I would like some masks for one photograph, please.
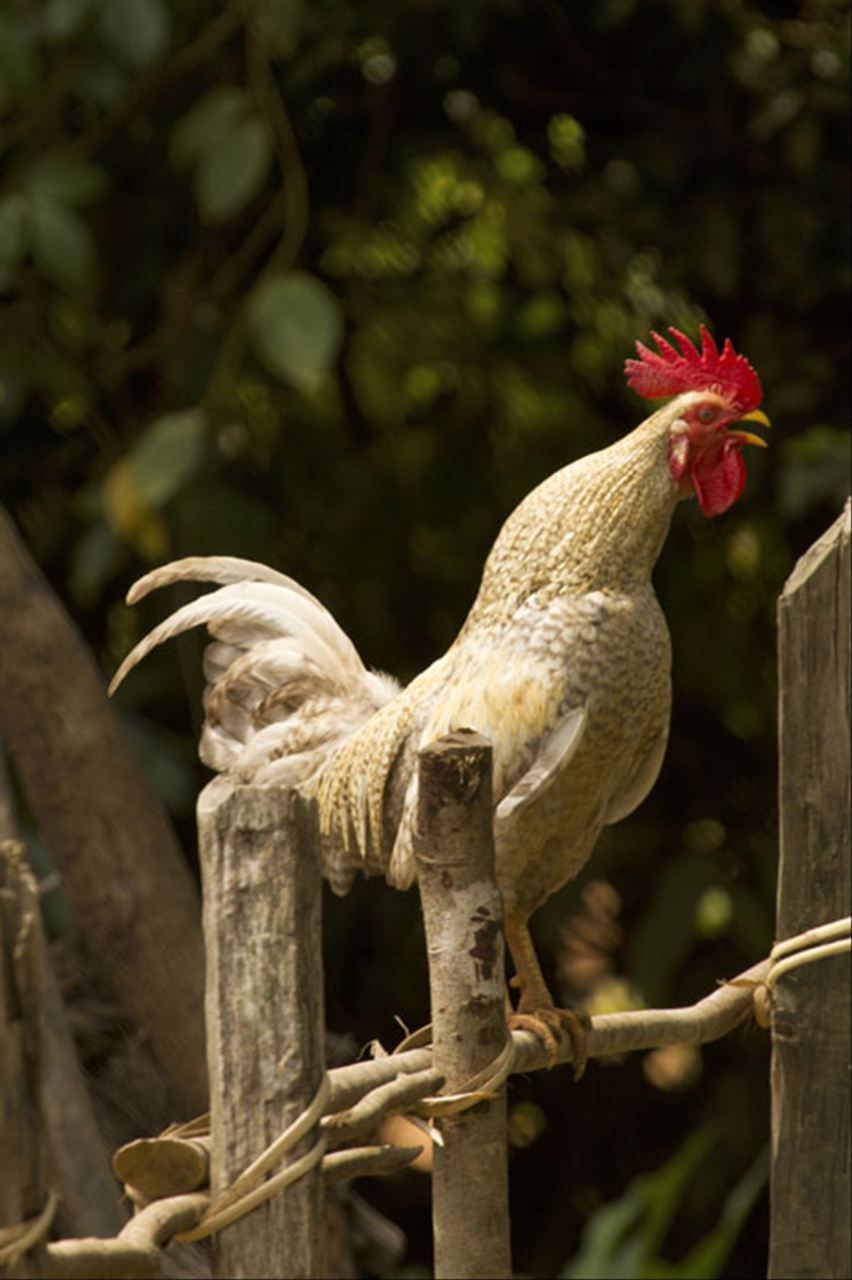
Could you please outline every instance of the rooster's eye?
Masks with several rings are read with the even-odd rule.
[[[716,408],[710,405],[702,405],[697,409],[696,416],[701,423],[706,425],[712,422],[716,416]]]

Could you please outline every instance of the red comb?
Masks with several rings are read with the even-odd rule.
[[[702,349],[700,353],[684,334],[670,326],[669,331],[678,342],[680,351],[653,330],[652,335],[659,349],[659,354],[651,351],[640,342],[635,343],[640,358],[625,361],[625,372],[630,386],[643,397],[650,398],[677,395],[687,391],[704,389],[717,391],[739,412],[748,412],[761,404],[762,390],[758,376],[745,357],[736,354],[730,340],[726,340],[721,355],[712,336],[701,324]]]

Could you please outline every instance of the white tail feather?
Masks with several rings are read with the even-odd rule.
[[[126,599],[128,605],[133,605],[155,589],[182,581],[208,582],[223,585],[239,582],[256,581],[285,587],[309,600],[322,610],[320,602],[295,580],[261,563],[235,557],[217,556],[213,557],[187,557],[157,568],[136,581],[129,590]]]
[[[132,669],[160,644],[202,624],[213,638],[205,653],[205,723],[200,746],[201,758],[215,770],[236,770],[245,780],[299,785],[315,776],[331,752],[398,692],[399,686],[389,677],[367,671],[351,641],[320,602],[294,580],[263,565],[230,557],[189,558],[159,568],[141,578],[128,592],[128,603],[135,603],[156,588],[190,580],[217,583],[218,589],[180,608],[141,640],[124,660],[109,686],[112,694]]]

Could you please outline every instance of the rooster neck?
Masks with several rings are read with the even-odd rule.
[[[581,459],[551,476],[535,489],[508,518],[486,562],[481,587],[464,629],[481,623],[507,621],[521,603],[535,592],[540,598],[610,589],[622,592],[649,587],[652,572],[665,540],[679,495],[668,465],[668,412],[660,411],[623,439],[604,450]]]

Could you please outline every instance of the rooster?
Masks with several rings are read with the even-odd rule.
[[[129,592],[132,604],[154,589],[185,580],[216,583],[219,589],[177,610],[137,645],[118,668],[110,693],[155,645],[204,623],[214,641],[205,649],[205,720],[199,752],[206,765],[250,782],[299,788],[319,802],[322,871],[337,894],[346,894],[358,869],[405,890],[417,877],[411,839],[417,803],[417,752],[429,742],[459,727],[478,730],[492,745],[496,875],[505,905],[505,935],[520,996],[509,1025],[533,1030],[553,1057],[563,1027],[575,1041],[575,1062],[582,1059],[582,1016],[555,1006],[536,958],[527,921],[539,905],[582,869],[602,829],[630,814],[648,794],[658,776],[667,743],[671,701],[669,632],[650,580],[678,501],[696,495],[705,516],[719,515],[739,498],[746,478],[740,449],[766,441],[731,424],[753,420],[768,427],[758,375],[727,340],[721,353],[703,325],[701,352],[681,332],[670,329],[677,346],[653,332],[657,352],[637,342],[637,358],[625,362],[628,385],[645,398],[673,397],[623,439],[558,471],[530,493],[507,519],[487,559],[478,595],[456,640],[445,654],[403,689],[390,677],[367,669],[351,641],[317,599],[291,578],[263,565],[223,556],[182,559],[145,575]]]

